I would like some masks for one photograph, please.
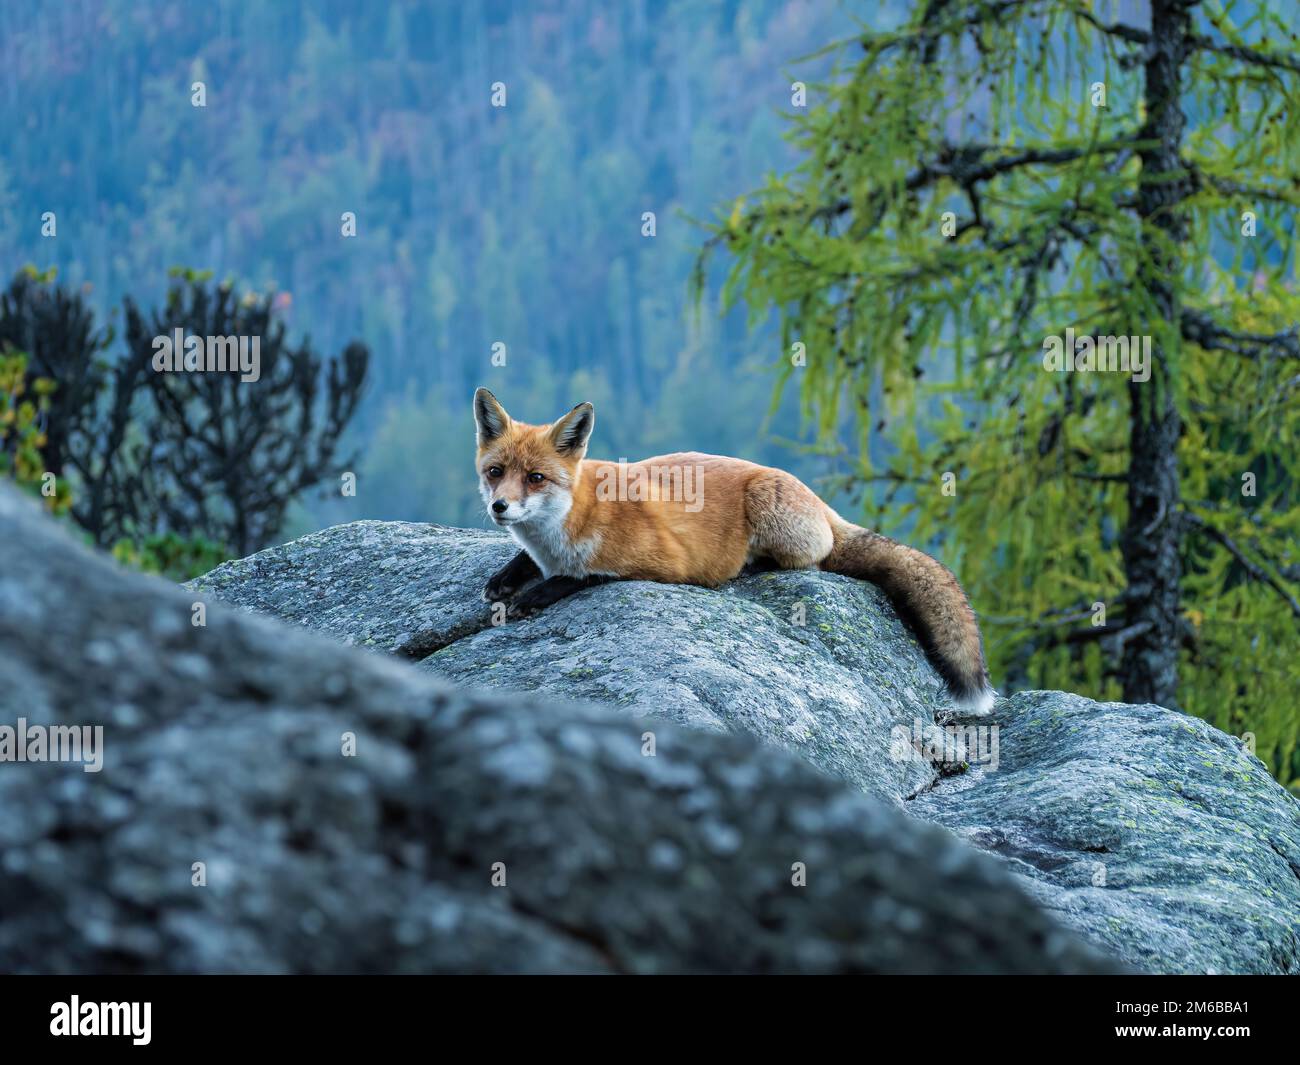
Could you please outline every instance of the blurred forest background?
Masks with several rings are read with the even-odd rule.
[[[790,61],[851,33],[855,23],[835,0],[679,0],[389,3],[136,0],[31,5],[5,0],[0,45],[0,122],[9,134],[0,162],[0,262],[57,269],[57,282],[83,295],[99,323],[121,325],[123,296],[147,306],[163,302],[171,267],[192,268],[263,294],[274,291],[279,320],[324,353],[360,338],[372,352],[364,400],[349,424],[343,453],[358,453],[356,497],[311,491],[296,499],[279,538],[359,517],[484,524],[473,475],[472,391],[488,385],[519,418],[545,422],[584,399],[599,410],[593,453],[617,459],[691,447],[786,463],[814,480],[831,466],[773,442],[800,432],[792,404],[769,426],[775,331],[748,333],[741,313],[692,315],[686,283],[703,234],[690,218],[706,218],[746,180],[795,163],[780,113],[790,105]],[[42,237],[41,215],[56,212],[57,238]],[[191,84],[206,83],[206,108],[191,106]],[[344,211],[356,213],[356,238],[340,235]],[[489,106],[494,82],[506,85],[506,107]],[[645,211],[656,215],[657,235],[641,236]],[[492,365],[495,344],[505,344],[506,366]],[[824,60],[799,75],[828,70]]]
[[[962,577],[981,616],[998,688],[1048,687],[1176,705],[1248,740],[1283,783],[1300,788],[1300,582],[1296,359],[1297,62],[1267,58],[1298,46],[1291,0],[1178,4],[1161,0],[895,0],[863,6],[828,0],[557,0],[449,2],[78,0],[32,5],[0,0],[0,266],[0,462],[122,561],[180,578],[317,527],[368,517],[483,526],[473,473],[472,391],[485,384],[521,419],[547,421],[583,399],[598,407],[593,454],[613,459],[695,448],[790,468],[845,513],[935,553]],[[1153,334],[1159,357],[1152,389],[1135,393],[1124,378],[1042,373],[1040,340],[1073,325],[1098,333]],[[151,338],[171,330],[263,336],[264,382],[147,372]],[[1150,82],[1163,75],[1148,28],[1157,17],[1182,28],[1181,128],[1163,127]],[[807,84],[807,108],[794,104],[793,81]]]

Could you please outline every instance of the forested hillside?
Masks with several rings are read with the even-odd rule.
[[[107,317],[125,294],[146,303],[162,297],[169,267],[183,265],[263,291],[273,286],[290,331],[331,352],[358,336],[373,352],[368,391],[351,430],[362,455],[356,499],[308,500],[294,527],[367,516],[479,523],[470,470],[469,398],[475,385],[488,384],[520,415],[542,421],[585,398],[598,405],[596,452],[618,458],[683,447],[727,451],[786,464],[813,478],[830,467],[769,441],[798,431],[791,408],[765,433],[778,340],[770,330],[747,334],[742,315],[690,314],[686,285],[702,232],[690,219],[711,217],[719,203],[795,158],[782,136],[794,76],[810,81],[829,61],[791,62],[855,31],[852,16],[833,0],[477,3],[179,3],[172,0],[108,0],[56,5],[4,4],[5,33],[0,34],[0,122],[9,135],[0,164],[0,263],[57,268],[60,283],[88,287],[90,304]],[[57,236],[42,236],[43,213],[55,212]],[[356,237],[343,237],[343,212],[355,212]],[[505,85],[505,107],[492,107],[493,83]],[[643,236],[643,212],[655,213],[656,235]],[[493,344],[505,344],[505,367],[492,365]],[[194,107],[194,83],[203,82],[206,106]]]
[[[124,560],[178,577],[320,526],[367,518],[484,524],[472,470],[471,392],[485,384],[522,420],[548,421],[584,399],[597,406],[593,456],[619,458],[695,448],[788,467],[848,514],[933,553],[958,574],[981,618],[992,671],[1004,692],[1039,686],[1188,710],[1243,738],[1288,786],[1300,788],[1296,618],[1300,616],[1295,209],[1300,206],[1300,60],[1294,4],[1120,0],[898,1],[858,8],[832,0],[563,0],[401,3],[114,0],[37,5],[0,0],[0,265],[0,466],[28,486],[59,479],[51,505]],[[200,335],[267,331],[268,376],[256,391],[143,373],[152,340],[183,323]],[[1044,346],[1075,347],[1076,332],[1143,352],[1144,368],[1049,365]]]

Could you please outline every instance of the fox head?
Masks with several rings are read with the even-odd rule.
[[[573,490],[594,424],[594,406],[583,402],[549,425],[534,426],[514,421],[491,392],[480,387],[474,395],[474,413],[477,430],[477,466],[480,482],[480,490],[490,517],[498,526],[544,526],[561,523],[571,507]]]

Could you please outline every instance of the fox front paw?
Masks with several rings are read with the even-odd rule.
[[[499,575],[495,575],[487,581],[481,594],[484,602],[491,603],[504,602],[509,600],[519,589],[510,582],[502,579]]]
[[[547,604],[524,595],[507,602],[505,616],[506,620],[520,620],[531,617],[540,612]]]

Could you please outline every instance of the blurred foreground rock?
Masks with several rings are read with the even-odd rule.
[[[1001,863],[737,728],[710,732],[504,691],[462,693],[406,663],[344,647],[322,635],[223,606],[214,597],[122,571],[80,545],[24,499],[0,488],[0,724],[103,726],[102,772],[67,763],[0,761],[0,971],[27,972],[1086,972],[1112,967],[1041,911]],[[378,646],[417,637],[400,596],[404,566],[392,553],[352,554],[324,591],[339,598],[299,618],[341,634],[340,616],[351,610]],[[435,559],[424,592],[465,584],[499,546],[492,539],[438,532],[462,557]],[[237,598],[236,571],[267,586],[277,572],[309,587],[308,563],[285,567],[273,552],[202,583]],[[469,632],[480,608],[457,601],[446,619],[431,601],[417,623]],[[332,564],[328,538],[314,542],[314,565]],[[674,717],[669,688],[660,688],[661,717]],[[402,555],[413,567],[429,562],[424,547]],[[541,646],[530,676],[552,669]],[[194,625],[199,601],[207,601],[205,625]],[[825,728],[827,717],[812,715],[804,729]],[[350,733],[356,756],[340,753]]]
[[[876,588],[839,576],[808,571],[743,577],[720,591],[627,582],[585,591],[526,621],[496,627],[479,595],[483,584],[516,550],[505,534],[401,523],[357,522],[323,531],[220,567],[193,584],[198,591],[417,662],[419,670],[466,685],[595,701],[610,707],[603,720],[626,729],[619,711],[724,736],[753,736],[925,821],[932,821],[1001,858],[1020,886],[1084,938],[1140,969],[1173,972],[1300,972],[1300,806],[1236,740],[1195,718],[1154,706],[1103,704],[1060,692],[1028,692],[998,703],[993,717],[964,723],[955,747],[969,747],[966,772],[926,744],[950,709],[930,665]],[[687,741],[709,766],[712,737],[692,733]]]

